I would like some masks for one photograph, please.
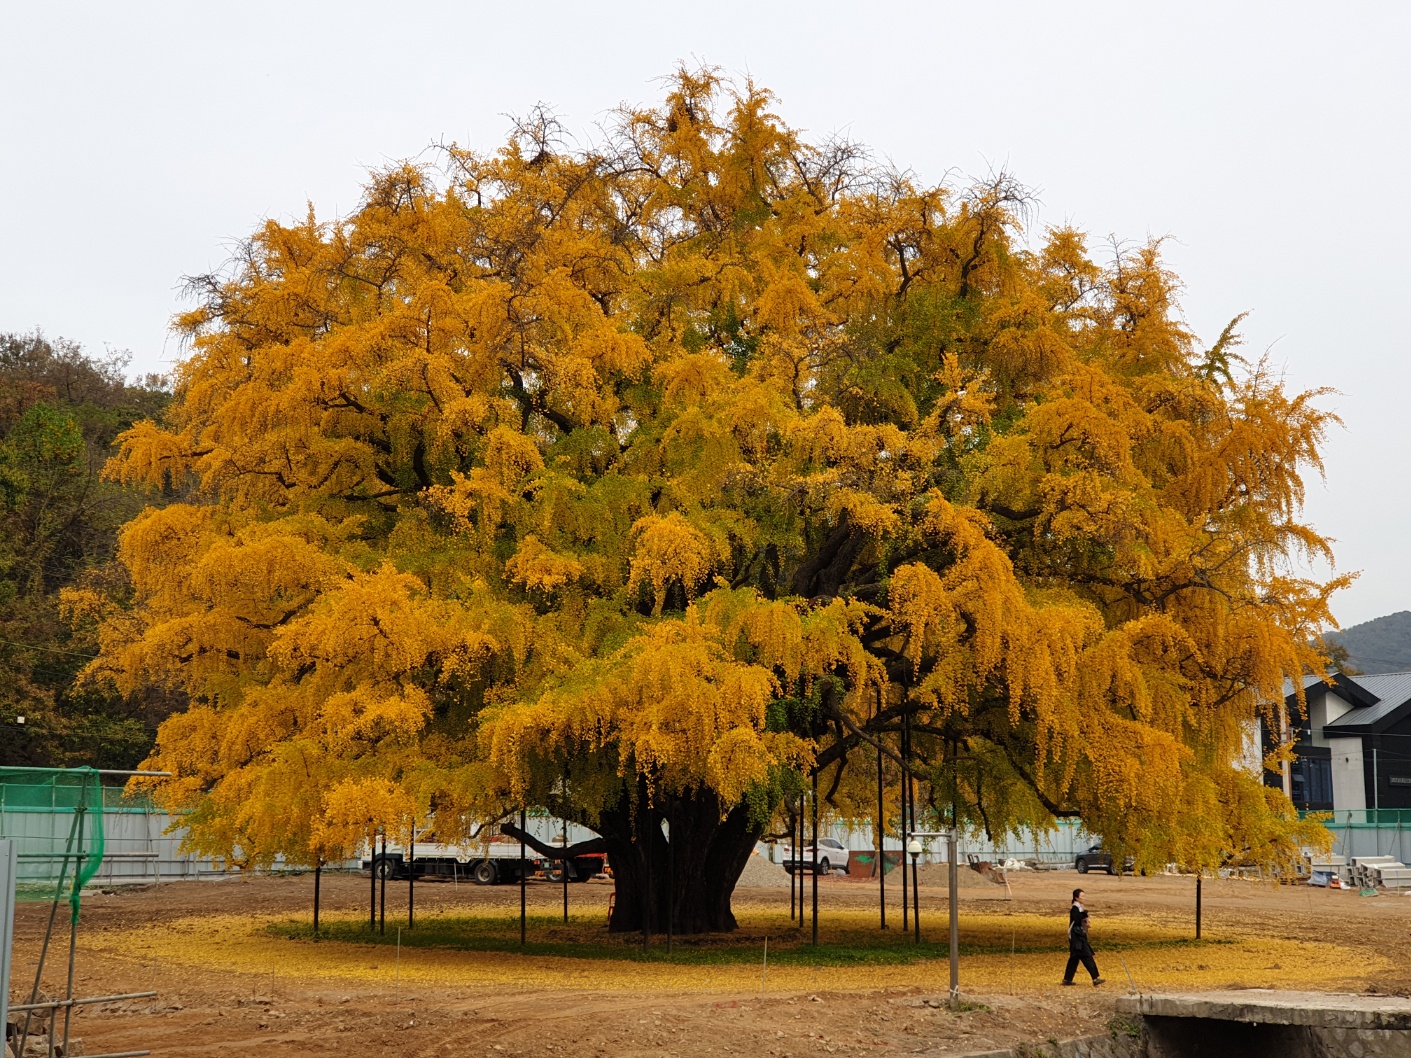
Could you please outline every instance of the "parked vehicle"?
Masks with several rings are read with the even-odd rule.
[[[819,839],[817,853],[811,845],[797,851],[792,848],[785,848],[782,865],[788,873],[794,874],[796,870],[825,874],[835,870],[842,870],[845,874],[848,869],[850,852],[846,847],[836,839],[827,837]]]
[[[573,857],[568,863],[567,875],[570,882],[583,882],[607,872],[606,855],[602,853],[590,853]],[[561,860],[542,860],[544,877],[551,882],[562,882],[564,878],[564,865]],[[551,844],[562,848],[562,839],[556,839]]]
[[[481,885],[519,882],[521,868],[519,842],[493,840],[487,843],[462,846],[416,842],[411,857],[401,845],[389,845],[385,852],[379,847],[371,857],[363,856],[360,861],[362,869],[375,871],[382,878],[438,878],[446,880],[469,880]],[[603,872],[606,859],[601,853],[574,857],[569,863],[569,881],[585,881]],[[549,861],[528,849],[523,864],[527,877],[542,874],[556,881],[563,880],[559,861]]]
[[[1092,870],[1103,870],[1110,875],[1117,874],[1111,853],[1107,851],[1099,843],[1092,846],[1087,850],[1078,854],[1075,859],[1076,870],[1081,874],[1085,874]],[[1135,866],[1134,858],[1128,855],[1123,862],[1123,870],[1129,872],[1133,870]]]

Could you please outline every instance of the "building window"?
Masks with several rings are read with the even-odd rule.
[[[1331,806],[1333,801],[1331,763],[1330,759],[1325,757],[1302,757],[1295,761],[1291,769],[1292,791],[1292,800],[1298,807]]]

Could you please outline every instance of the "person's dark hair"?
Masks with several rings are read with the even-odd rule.
[[[1084,890],[1080,888],[1073,889],[1072,900],[1077,901]]]

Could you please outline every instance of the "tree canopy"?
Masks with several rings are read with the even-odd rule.
[[[1187,330],[1158,244],[1113,248],[1099,261],[1071,228],[1030,231],[1026,191],[1003,174],[965,187],[929,186],[842,141],[810,142],[775,115],[769,92],[682,69],[659,106],[618,112],[600,145],[573,148],[549,115],[534,114],[492,155],[450,147],[439,170],[403,164],[375,174],[351,217],[262,225],[226,273],[193,281],[199,303],[177,323],[191,344],[166,415],[127,430],[109,472],[123,482],[192,487],[190,501],[147,510],[124,529],[119,551],[133,594],[71,593],[73,610],[101,621],[102,656],[88,671],[128,691],[150,683],[190,698],[190,708],[164,723],[151,763],[174,773],[161,795],[190,812],[197,841],[249,861],[330,855],[387,813],[415,814],[449,838],[527,801],[589,823],[609,838],[620,890],[642,886],[662,818],[694,837],[700,870],[725,886],[727,904],[700,928],[728,927],[728,890],[783,794],[814,768],[837,812],[869,818],[878,746],[893,761],[903,717],[931,808],[991,834],[1071,815],[1145,863],[1276,857],[1307,836],[1284,797],[1235,764],[1261,702],[1282,702],[1284,679],[1322,666],[1315,639],[1335,587],[1296,576],[1297,559],[1330,557],[1327,541],[1299,518],[1304,485],[1333,416],[1262,364],[1241,360],[1234,325],[1207,349]]]

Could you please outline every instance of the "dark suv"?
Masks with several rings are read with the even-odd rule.
[[[1118,873],[1114,867],[1112,855],[1102,847],[1100,843],[1092,846],[1086,851],[1078,854],[1075,859],[1076,870],[1081,874],[1085,874],[1092,870],[1104,870],[1110,875]],[[1124,859],[1123,869],[1130,872],[1134,867],[1134,859],[1129,856]]]

